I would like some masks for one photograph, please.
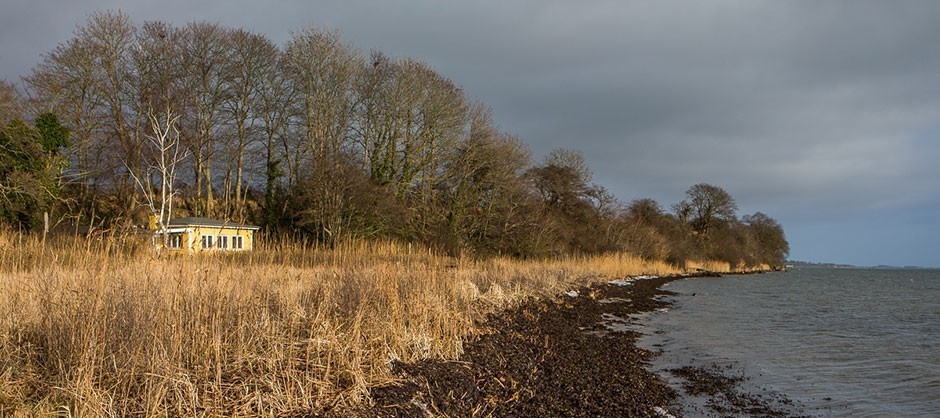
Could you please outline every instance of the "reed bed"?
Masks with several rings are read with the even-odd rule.
[[[394,381],[389,365],[393,360],[454,359],[462,353],[461,340],[478,332],[479,319],[533,297],[551,297],[573,287],[632,275],[682,273],[676,266],[622,254],[529,261],[504,258],[473,260],[442,256],[422,247],[391,242],[351,242],[331,249],[283,241],[263,244],[255,252],[232,255],[174,256],[158,255],[134,238],[62,239],[46,242],[31,236],[7,234],[0,239],[0,416],[28,416],[53,413],[68,416],[278,416],[368,404],[370,388]]]

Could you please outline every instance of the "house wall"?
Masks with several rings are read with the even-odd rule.
[[[182,234],[182,244],[180,249],[166,249],[171,253],[177,254],[188,253],[194,253],[220,251],[230,251],[237,252],[253,250],[253,235],[254,231],[250,229],[227,228],[215,227],[188,227]],[[208,250],[202,248],[202,235],[209,235],[213,236],[213,243],[217,248],[219,236],[225,236],[229,237],[228,248],[224,249],[215,248]],[[243,248],[238,250],[233,248],[232,237],[237,236],[242,237],[243,243]],[[162,237],[158,237],[158,245],[162,245]]]
[[[186,231],[181,234],[182,235],[180,244],[180,248],[166,248],[166,251],[172,254],[185,254],[191,252],[193,245],[193,237],[192,228],[187,228]],[[163,238],[161,235],[157,235],[157,246],[162,248],[163,244]]]
[[[207,251],[202,248],[202,235],[213,235],[213,245],[217,247],[219,236],[225,236],[229,237],[228,248],[224,250],[216,248],[208,251],[250,251],[253,249],[253,230],[247,229],[212,227],[193,227],[187,237],[184,237],[184,242],[189,242],[189,247],[195,252],[200,252]],[[234,250],[232,243],[231,236],[240,236],[243,240],[243,248],[239,250]]]

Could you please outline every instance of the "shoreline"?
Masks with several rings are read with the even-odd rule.
[[[457,361],[425,360],[413,363],[392,363],[393,372],[399,381],[371,389],[372,404],[349,410],[324,410],[327,416],[399,417],[424,416],[487,416],[516,417],[539,416],[681,416],[680,399],[691,391],[734,397],[734,382],[704,366],[683,370],[689,385],[681,388],[688,393],[680,393],[652,371],[651,361],[657,353],[637,347],[637,340],[642,336],[629,316],[654,311],[671,305],[657,296],[675,294],[660,288],[667,283],[685,278],[719,276],[706,272],[685,275],[635,278],[578,288],[549,299],[531,299],[512,309],[489,315],[482,325],[484,332],[465,340],[463,353]],[[759,411],[765,415],[786,415],[768,405],[743,398],[738,411]]]
[[[699,416],[753,416],[776,417],[805,416],[802,405],[792,400],[785,394],[750,383],[752,376],[739,364],[713,360],[709,361],[694,356],[677,359],[675,350],[666,354],[668,341],[675,337],[645,320],[639,327],[650,330],[649,339],[638,341],[642,347],[657,351],[657,355],[649,366],[656,373],[671,384],[673,388],[682,393],[672,406],[678,415]],[[665,301],[669,306],[674,307],[682,302],[676,298],[680,296],[690,297],[696,295],[675,293],[669,290],[670,297]],[[732,276],[745,275],[740,273],[728,273],[721,276]],[[775,273],[779,271],[765,271],[752,274]],[[665,363],[659,362],[665,357]],[[666,324],[671,321],[666,317]]]

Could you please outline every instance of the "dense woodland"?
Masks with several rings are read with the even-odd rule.
[[[578,151],[558,149],[536,162],[520,139],[499,129],[486,105],[472,101],[458,85],[420,61],[373,52],[366,54],[345,43],[337,32],[313,28],[296,32],[280,47],[263,35],[210,23],[192,23],[180,28],[160,21],[136,25],[122,13],[103,12],[92,15],[69,40],[47,53],[20,85],[0,81],[0,220],[8,229],[41,230],[44,212],[57,225],[96,225],[116,230],[146,223],[147,215],[171,204],[173,216],[202,216],[260,224],[267,232],[307,237],[328,244],[354,238],[384,238],[423,242],[455,255],[536,257],[572,253],[630,252],[647,258],[681,262],[698,259],[724,260],[733,263],[781,265],[789,250],[781,226],[762,212],[738,217],[735,199],[720,187],[700,183],[688,189],[686,199],[667,208],[648,198],[623,203],[592,181],[591,171]]]

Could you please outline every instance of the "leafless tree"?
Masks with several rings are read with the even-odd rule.
[[[23,111],[18,93],[14,85],[4,80],[0,80],[0,124],[4,124],[16,117],[22,117]]]
[[[784,231],[781,225],[774,219],[761,212],[757,212],[752,215],[747,215],[742,218],[742,222],[747,228],[747,235],[749,239],[749,250],[756,261],[776,267],[783,267],[789,254],[789,245],[785,237]]]
[[[442,183],[436,188],[445,194],[440,198],[446,203],[441,213],[450,235],[449,244],[456,250],[467,247],[478,253],[500,253],[509,249],[503,244],[510,242],[519,243],[519,234],[533,218],[524,213],[528,201],[522,175],[531,164],[531,158],[526,147],[516,138],[500,132],[493,121],[489,109],[480,104],[474,104],[471,109],[465,138],[444,156],[445,161],[442,167]]]
[[[280,51],[275,49],[272,53],[270,65],[262,68],[258,75],[258,109],[263,139],[263,149],[265,161],[265,187],[264,218],[266,223],[274,225],[284,211],[287,203],[285,199],[277,200],[278,185],[283,174],[283,166],[287,160],[287,166],[291,167],[289,156],[282,152],[281,145],[291,142],[287,140],[291,113],[291,105],[294,101],[295,92],[282,69],[284,58]]]
[[[392,59],[380,52],[374,51],[368,60],[357,74],[356,83],[356,95],[355,120],[353,127],[355,134],[354,141],[359,150],[363,170],[367,172],[372,180],[381,185],[391,184],[393,180],[398,138],[400,134],[401,118],[397,115],[400,110],[396,102],[399,97],[397,88],[398,66]]]
[[[106,133],[119,151],[118,158],[123,161],[123,165],[135,169],[141,164],[140,141],[134,128],[130,123],[134,118],[127,113],[130,98],[127,93],[127,88],[130,53],[134,45],[136,29],[126,13],[105,11],[92,14],[86,25],[78,30],[77,37],[85,41],[98,69],[95,73],[95,87],[103,100],[104,110],[101,115],[105,118]],[[118,192],[119,200],[128,202],[129,213],[133,213],[135,200],[130,198],[133,189],[129,172],[123,172],[118,179]]]
[[[92,15],[85,25],[76,30],[74,37],[46,55],[24,80],[30,100],[31,111],[35,114],[54,112],[72,132],[72,144],[66,155],[71,162],[67,175],[77,181],[82,207],[87,207],[99,191],[114,192],[118,195],[129,196],[126,189],[128,177],[121,160],[132,166],[136,164],[137,139],[126,124],[125,67],[134,31],[127,16],[119,13],[99,12]]]
[[[286,70],[297,93],[295,98],[299,105],[299,123],[306,148],[311,152],[312,159],[318,163],[333,159],[342,152],[348,135],[353,100],[352,95],[352,83],[355,72],[359,65],[359,54],[341,40],[338,32],[311,28],[296,33],[285,48]]]
[[[222,105],[233,126],[233,134],[227,150],[229,160],[225,183],[230,185],[226,191],[226,198],[232,198],[233,202],[227,206],[239,219],[244,217],[244,198],[249,185],[246,179],[246,172],[253,161],[246,161],[250,150],[259,140],[258,124],[266,118],[260,113],[265,110],[262,96],[268,86],[266,76],[275,71],[279,54],[277,47],[265,36],[251,33],[243,30],[234,30],[228,38],[231,51],[228,75],[229,93]],[[276,100],[285,100],[284,96]]]
[[[706,238],[711,230],[720,222],[730,222],[736,220],[737,205],[732,196],[726,191],[720,187],[704,183],[700,183],[689,188],[686,193],[691,217],[690,221],[694,229]]]
[[[401,169],[401,186],[411,188],[417,204],[431,207],[435,188],[440,178],[440,170],[443,158],[458,142],[464,135],[469,118],[469,103],[461,88],[423,63],[405,60],[403,67],[412,89],[408,95],[418,100],[409,103],[405,109],[406,120]]]
[[[402,199],[409,192],[415,192],[419,200],[427,200],[439,173],[442,157],[454,147],[462,136],[468,120],[469,105],[460,88],[423,63],[409,59],[393,60],[375,51],[360,72],[357,83],[356,132],[355,141],[364,166],[374,181],[394,188]]]
[[[182,44],[183,85],[186,91],[184,102],[186,106],[181,112],[182,136],[184,144],[189,150],[193,167],[193,175],[195,182],[195,211],[197,215],[214,216],[215,200],[213,189],[213,165],[220,135],[220,131],[224,128],[225,114],[222,107],[227,99],[227,66],[230,56],[226,41],[231,32],[217,24],[203,23],[190,23],[183,29]]]
[[[329,241],[335,239],[342,218],[341,213],[345,198],[341,190],[335,187],[342,183],[341,173],[345,171],[345,164],[348,159],[346,150],[349,136],[353,102],[352,81],[360,62],[358,52],[342,42],[337,32],[310,28],[295,34],[285,48],[285,70],[294,90],[298,105],[296,109],[296,137],[285,136],[284,156],[287,160],[290,182],[296,181],[301,170],[305,169],[316,180],[305,184],[323,186],[318,192],[320,197],[312,202],[318,206],[308,210],[320,218],[318,222]]]
[[[150,160],[141,171],[135,171],[128,168],[140,191],[150,213],[154,217],[159,233],[163,236],[164,246],[168,243],[168,224],[173,215],[173,206],[177,191],[175,187],[178,164],[184,160],[187,151],[181,147],[180,132],[177,125],[179,118],[168,107],[159,115],[148,113],[152,133],[148,135],[146,145],[148,149]]]

